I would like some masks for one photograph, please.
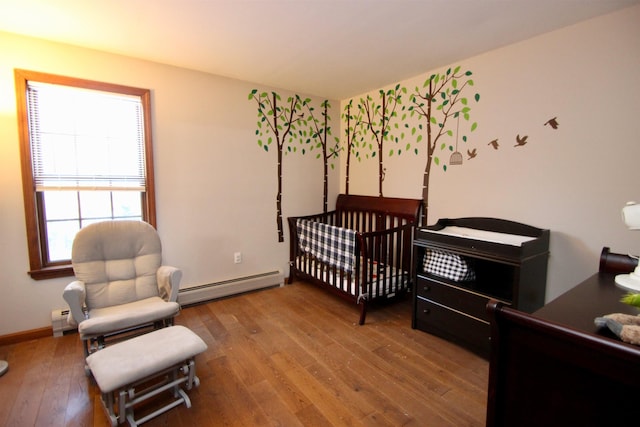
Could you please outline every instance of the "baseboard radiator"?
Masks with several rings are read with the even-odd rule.
[[[53,336],[58,337],[62,336],[66,332],[71,331],[77,329],[76,327],[69,325],[68,321],[69,309],[57,309],[52,311],[51,315],[52,321]]]
[[[264,273],[248,276],[197,286],[180,289],[178,293],[178,301],[181,306],[185,306],[212,300],[219,298],[261,289],[269,287],[284,286],[284,274],[280,271],[273,271]]]

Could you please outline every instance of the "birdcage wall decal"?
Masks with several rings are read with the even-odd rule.
[[[451,155],[449,164],[452,165],[461,165],[463,162],[463,158],[462,154],[458,151],[458,146],[459,124],[459,113],[456,113],[457,117],[456,138],[456,143],[455,150]]]

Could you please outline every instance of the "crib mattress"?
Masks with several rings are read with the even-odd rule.
[[[386,265],[378,267],[374,261],[374,269],[372,280],[367,284],[370,290],[370,294],[374,297],[379,296],[390,298],[395,295],[395,290],[405,289],[408,285],[410,281],[410,276],[409,272]],[[351,279],[345,274],[341,279],[339,274],[333,275],[329,270],[326,265],[316,260],[307,258],[303,255],[298,257],[294,265],[297,267],[304,263],[308,263],[309,267],[305,270],[300,270],[306,272],[316,278],[359,299],[368,296],[369,292],[365,294],[362,291],[361,282],[357,284],[355,279]]]

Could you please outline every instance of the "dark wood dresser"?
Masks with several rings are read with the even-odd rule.
[[[594,318],[612,313],[639,314],[640,310],[619,301],[626,292],[614,285],[615,274],[630,271],[638,262],[624,255],[612,254],[604,247],[601,258],[600,271],[532,314],[524,313],[492,300],[487,307],[491,321],[491,349],[487,412],[487,426],[603,426],[640,426],[640,414],[637,409],[640,402],[640,347],[623,342],[606,329],[598,329],[594,323]]]
[[[414,301],[412,321],[413,328],[437,335],[457,343],[488,359],[490,350],[490,328],[486,305],[491,298],[514,308],[531,313],[544,305],[545,295],[549,241],[549,231],[506,220],[490,218],[461,218],[456,219],[441,219],[435,225],[417,229],[414,241]],[[471,280],[456,281],[425,271],[424,259],[426,251],[437,251],[462,257],[474,272],[475,278]]]

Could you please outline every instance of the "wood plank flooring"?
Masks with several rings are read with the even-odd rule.
[[[175,322],[189,327],[205,341],[209,349],[195,358],[201,386],[188,392],[193,408],[182,405],[144,424],[151,426],[484,426],[487,394],[488,361],[448,342],[411,328],[411,300],[370,310],[365,326],[357,326],[358,308],[303,281],[280,288],[274,288],[185,308]],[[98,387],[85,375],[82,348],[77,333],[58,338],[49,337],[0,347],[0,358],[9,361],[9,371],[0,378],[0,426],[108,426],[109,422],[101,407]]]

